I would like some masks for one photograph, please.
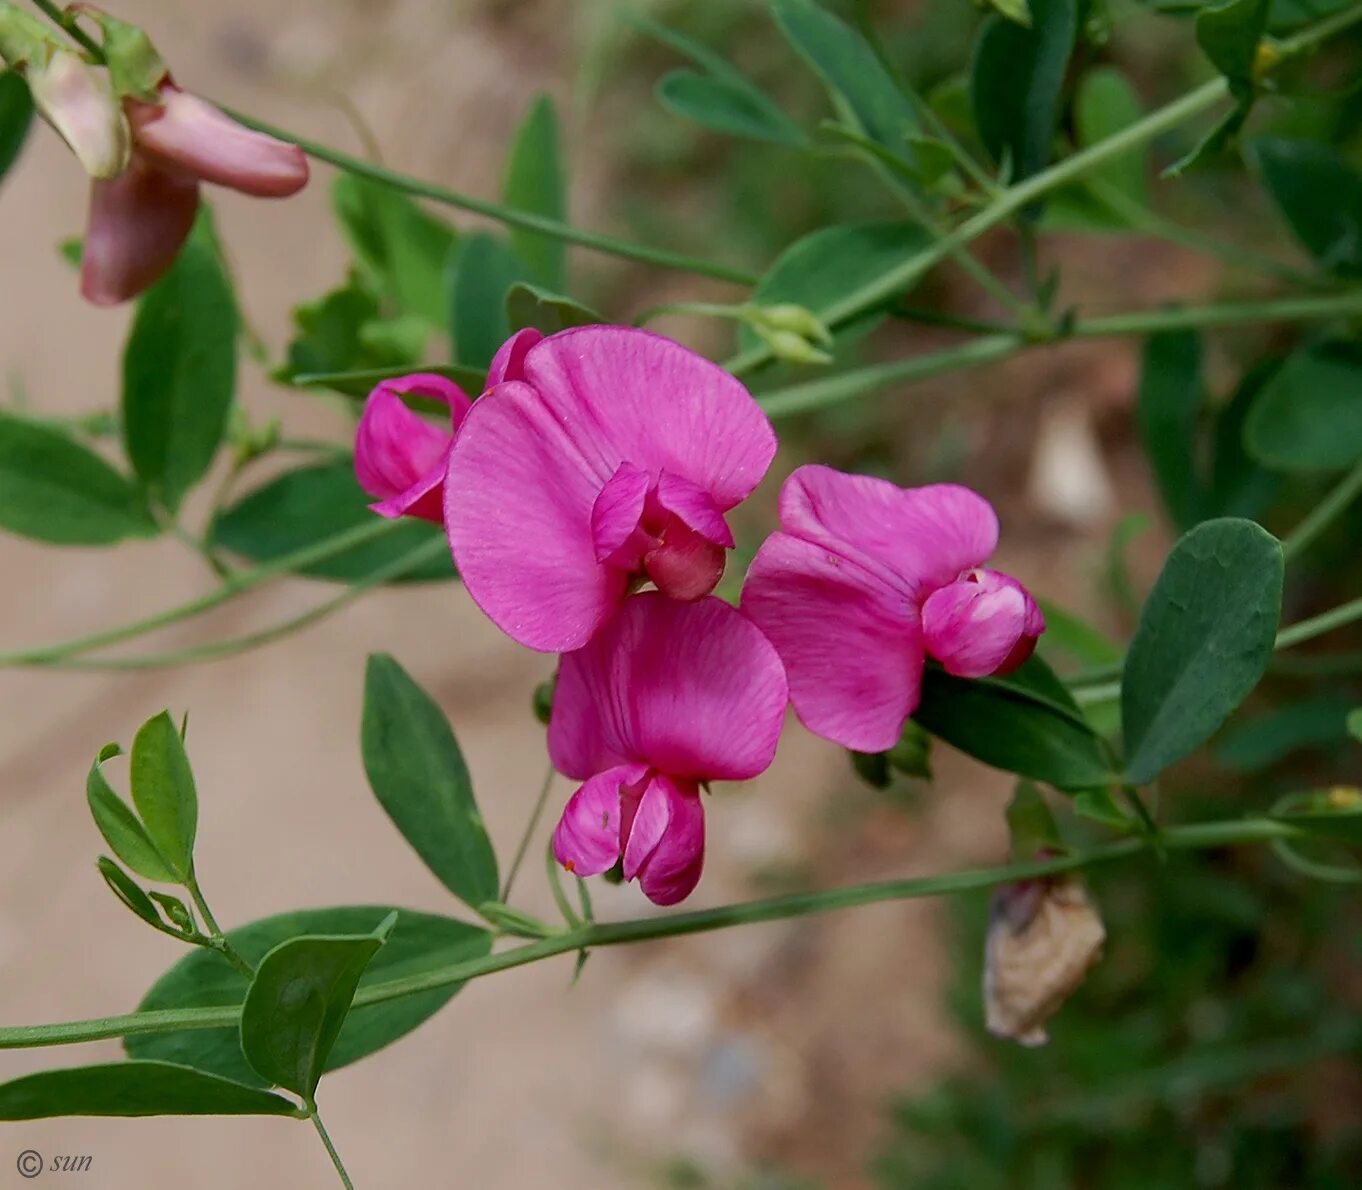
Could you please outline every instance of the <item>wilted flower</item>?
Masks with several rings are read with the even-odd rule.
[[[129,127],[107,71],[95,67],[73,52],[58,50],[44,63],[31,62],[25,74],[36,109],[64,139],[91,178],[106,179],[116,177],[129,165],[131,146]]]
[[[419,373],[382,381],[368,397],[356,431],[354,463],[359,486],[380,500],[370,507],[380,515],[392,518],[408,515],[439,523],[443,521],[443,488],[450,452],[456,435],[473,401],[453,382],[437,374]],[[445,403],[450,413],[450,429],[445,431],[408,408],[401,398],[406,393]]]
[[[632,597],[586,647],[563,656],[555,689],[548,738],[550,755],[557,770],[584,783],[570,799],[553,837],[554,856],[569,870],[584,877],[605,872],[622,859],[625,880],[639,879],[644,894],[657,904],[673,904],[690,894],[701,876],[704,851],[704,818],[699,786],[711,780],[743,780],[762,773],[773,760],[787,699],[785,675],[773,647],[742,614],[716,597],[683,604],[651,591]]]
[[[896,745],[906,720],[918,706],[925,656],[935,656],[951,674],[974,677],[1010,671],[1027,659],[1045,625],[1041,612],[1025,588],[1009,577],[982,567],[997,546],[998,522],[991,506],[973,491],[952,484],[903,489],[885,481],[814,465],[798,468],[783,486],[780,501],[781,531],[772,534],[753,559],[741,604],[776,647],[786,667],[794,706],[801,719],[813,732],[860,752],[882,752]]]
[[[998,889],[991,903],[985,951],[984,1000],[987,1027],[992,1033],[1033,1047],[1049,1040],[1044,1024],[1056,1013],[1100,957],[1105,934],[1102,921],[1078,878],[1062,876],[1021,882]]]
[[[553,652],[579,648],[609,619],[634,585],[648,580],[673,599],[697,600],[715,589],[734,541],[724,514],[747,497],[764,475],[775,452],[775,432],[746,389],[723,369],[668,339],[637,329],[597,326],[565,331],[534,343],[504,366],[519,366],[473,407],[455,443],[446,488],[446,527],[461,576],[475,602],[510,636],[530,648]]]

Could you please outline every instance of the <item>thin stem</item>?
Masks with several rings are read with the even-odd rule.
[[[309,1117],[322,1141],[345,1190],[354,1190],[353,1183],[332,1141],[314,1104],[310,1106]]]
[[[218,924],[202,892],[195,873],[191,865],[185,884],[209,934],[212,949],[217,951],[243,975],[249,980],[253,978],[255,973],[254,968],[231,944]]]
[[[1151,334],[1159,331],[1202,328],[1265,321],[1301,321],[1362,315],[1362,290],[1343,293],[1312,295],[1139,311],[1079,320],[1071,333],[1076,337],[1084,338]]]
[[[784,895],[703,910],[610,923],[577,926],[561,934],[495,954],[371,984],[359,990],[354,1000],[355,1007],[401,999],[578,950],[707,932],[745,924],[791,919],[869,904],[983,890],[1018,881],[1075,871],[1141,854],[1152,847],[1150,839],[1129,837],[1088,849],[1026,863]],[[60,1024],[0,1028],[0,1049],[81,1043],[105,1038],[233,1026],[239,1021],[239,1006],[163,1010]],[[1169,851],[1219,848],[1307,837],[1299,828],[1268,818],[1208,822],[1165,828],[1158,840]]]
[[[1282,542],[1283,553],[1289,562],[1312,543],[1362,492],[1362,463],[1359,463],[1296,527]]]
[[[41,666],[54,664],[71,656],[126,641],[204,613],[270,580],[315,564],[382,537],[400,527],[395,522],[376,518],[336,535],[255,567],[233,573],[215,590],[174,608],[122,626],[55,644],[0,655],[0,666]]]
[[[1339,606],[1312,618],[1297,623],[1280,631],[1276,639],[1275,649],[1279,650],[1293,647],[1331,631],[1362,619],[1362,597]]]
[[[443,538],[434,538],[350,584],[339,594],[311,608],[264,629],[234,637],[177,650],[117,658],[98,658],[76,657],[48,662],[48,668],[84,671],[132,671],[169,668],[237,656],[302,630],[335,614],[377,586],[392,581],[422,564],[446,553],[449,547]]]
[[[503,886],[500,899],[504,903],[508,903],[513,884],[527,852],[531,839],[537,828],[546,805],[551,786],[555,776],[555,768],[550,764],[547,769],[530,816],[524,828]]]
[[[562,885],[560,869],[550,839],[545,849],[546,873],[549,886],[556,904],[569,929],[576,930],[582,925],[582,920],[573,909],[568,900]]]
[[[634,243],[478,198],[366,161],[324,144],[298,135],[248,115],[228,108],[228,115],[248,127],[295,144],[308,155],[356,175],[369,178],[411,195],[422,197],[489,218],[508,226],[540,233],[555,239],[625,259],[750,287],[756,283],[758,277],[749,271],[720,263],[701,260],[681,253]]]
[[[57,5],[49,0],[33,0],[35,6],[86,50],[90,53],[96,62],[104,62],[104,56],[101,48],[79,25],[74,16],[61,10]]]

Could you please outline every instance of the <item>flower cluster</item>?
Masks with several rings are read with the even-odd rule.
[[[927,656],[963,677],[1005,672],[1027,659],[1045,621],[1021,584],[984,566],[997,544],[998,523],[988,503],[968,489],[947,485],[910,489],[813,465],[795,470],[781,492],[781,526],[755,556],[738,609],[713,595],[735,541],[726,517],[762,481],[777,451],[773,428],[749,392],[727,372],[668,339],[636,329],[595,325],[548,336],[522,330],[500,350],[478,401],[441,376],[422,374],[384,382],[370,395],[357,430],[355,472],[381,516],[415,516],[443,523],[462,579],[475,603],[510,637],[535,650],[562,654],[547,737],[555,768],[582,783],[567,804],[554,835],[554,854],[567,869],[585,877],[617,865],[657,904],[674,904],[694,890],[704,862],[704,819],[700,790],[710,781],[754,778],[772,762],[788,701],[811,731],[859,751],[882,751],[894,745],[917,704]],[[445,432],[407,407],[403,395],[418,395],[448,406],[451,427]]]

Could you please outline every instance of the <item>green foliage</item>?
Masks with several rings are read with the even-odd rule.
[[[532,104],[514,138],[508,156],[503,192],[504,201],[510,208],[562,222],[567,218],[567,184],[556,109],[550,96],[541,95]],[[509,232],[511,251],[525,266],[533,280],[550,290],[562,290],[566,284],[566,249],[561,239],[513,227]]]
[[[1243,427],[1244,443],[1249,454],[1265,466],[1287,472],[1317,472],[1346,468],[1362,458],[1362,402],[1357,399],[1362,387],[1362,348],[1349,340],[1323,343],[1295,352],[1267,379],[1252,406]]]
[[[358,486],[350,460],[305,467],[286,472],[247,494],[221,514],[212,526],[211,540],[214,545],[260,562],[278,558],[374,520],[369,498]],[[408,518],[380,538],[334,555],[300,570],[310,577],[349,582],[358,581],[439,536],[440,527]],[[414,567],[395,582],[442,581],[456,577],[451,560],[443,557]]]
[[[1261,179],[1291,230],[1324,270],[1342,277],[1362,277],[1362,173],[1331,147],[1320,142],[1258,136],[1251,143],[1251,157],[1256,161]]]
[[[1266,713],[1237,721],[1226,730],[1216,745],[1215,752],[1220,763],[1242,772],[1257,771],[1279,763],[1300,750],[1337,747],[1347,738],[1346,718],[1352,704],[1349,699],[1335,695],[1321,695],[1278,707]]]
[[[1230,0],[1225,4],[1199,9],[1195,19],[1196,39],[1204,53],[1237,90],[1251,90],[1255,83],[1255,61],[1258,47],[1266,30],[1270,0]]]
[[[176,512],[183,498],[206,474],[224,437],[236,383],[236,347],[238,316],[233,293],[207,217],[202,215],[192,235],[167,275],[141,298],[124,353],[122,408],[124,444],[137,476],[168,510]]]
[[[1051,146],[1060,113],[1060,101],[1066,71],[1077,33],[1076,0],[1034,0],[1029,29],[997,15],[989,18],[981,29],[972,67],[971,89],[974,118],[985,146],[1013,182],[1030,177],[1050,162]]]
[[[179,883],[184,883],[192,872],[198,810],[196,787],[180,731],[166,710],[144,723],[136,734],[130,755],[130,779],[132,799],[148,838]]]
[[[359,991],[384,979],[419,974],[488,955],[493,937],[488,931],[457,920],[404,909],[386,942],[372,959],[358,982]],[[416,1028],[448,1002],[463,985],[456,984],[386,1002],[352,1008],[323,1066],[332,1071],[382,1049]],[[227,940],[249,963],[258,964],[279,944],[305,936],[347,936],[371,933],[394,911],[388,906],[354,906],[295,911],[227,931]],[[267,1085],[243,1056],[239,1030],[231,1026],[126,1037],[125,1047],[130,1057],[176,1062],[254,1087]],[[183,957],[153,985],[139,1006],[139,1011],[174,1008],[241,1006],[247,995],[248,980],[215,952],[196,950]]]
[[[281,1096],[181,1065],[158,1061],[125,1061],[35,1073],[0,1085],[0,1120],[17,1121],[70,1116],[143,1117],[165,1115],[299,1115],[296,1105]]]
[[[1128,781],[1143,785],[1203,743],[1243,701],[1260,679],[1272,654],[1281,608],[1284,564],[1280,543],[1263,529],[1249,521],[1228,518],[1205,522],[1184,536],[1172,550],[1146,603],[1123,669],[1121,704]]]
[[[504,242],[489,234],[478,232],[465,240],[456,258],[451,275],[452,301],[451,332],[459,362],[485,371],[497,350],[511,333],[506,311],[507,296],[513,285],[530,280],[527,268]]]
[[[511,331],[532,327],[547,335],[572,327],[605,323],[608,319],[573,299],[526,282],[517,282],[506,292],[505,309],[508,326]]]
[[[102,763],[122,753],[118,745],[110,744],[101,751],[87,777],[87,802],[97,827],[115,854],[132,870],[147,879],[167,883],[176,882],[176,871],[160,853],[140,819],[114,791],[103,774]]]
[[[1046,205],[1045,227],[1069,227],[1097,231],[1125,231],[1149,205],[1146,147],[1136,146],[1089,171],[1081,182],[1057,192]],[[1126,77],[1112,66],[1099,66],[1085,72],[1076,87],[1073,104],[1073,121],[1076,144],[1079,149],[1089,149],[1137,122],[1145,113],[1138,95]]]
[[[1169,516],[1177,528],[1186,529],[1196,522],[1203,497],[1198,484],[1198,417],[1203,403],[1201,341],[1193,331],[1171,331],[1149,337],[1145,346],[1137,408],[1137,422],[1144,447]]]
[[[27,86],[19,74],[11,70],[0,70],[0,181],[6,175],[17,159],[25,143],[35,110]]]
[[[348,1014],[362,974],[391,933],[398,915],[392,912],[369,935],[344,937],[297,937],[281,943],[264,956],[247,991],[241,1010],[241,1049],[253,1068],[267,1083],[294,1091],[311,1105],[319,1081]]]
[[[474,797],[470,777],[453,732],[438,706],[390,655],[371,655],[367,665],[361,742],[365,769],[374,793],[399,830],[441,882],[455,895],[474,908],[498,896],[497,860]]]
[[[150,537],[160,532],[144,494],[134,483],[63,430],[0,411],[0,529],[52,544],[76,546],[107,546],[129,538]]]

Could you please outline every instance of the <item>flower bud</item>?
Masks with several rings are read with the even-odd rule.
[[[1064,876],[1047,879],[1024,881],[998,889],[991,904],[985,950],[984,1000],[987,1029],[996,1036],[1013,1039],[1026,1046],[1044,1045],[1049,1039],[1044,1024],[1058,1011],[1099,958],[1106,934],[1100,917],[1078,878]]]
[[[783,303],[774,305],[753,307],[750,321],[761,323],[773,331],[787,331],[823,346],[830,346],[834,338],[826,325],[806,307],[792,303]]]
[[[752,327],[779,360],[800,364],[829,364],[832,360],[831,355],[815,346],[805,338],[794,331],[771,328],[759,322]]]

